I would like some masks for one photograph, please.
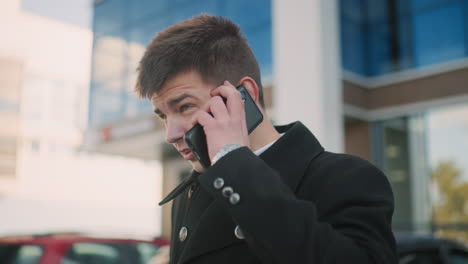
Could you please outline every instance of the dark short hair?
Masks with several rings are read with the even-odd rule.
[[[180,74],[191,71],[197,72],[206,83],[220,85],[226,80],[235,85],[245,76],[251,77],[258,84],[260,105],[264,106],[263,91],[258,63],[251,49],[242,34],[239,27],[226,18],[202,14],[176,24],[158,33],[148,46],[139,64],[136,90],[140,97],[149,98],[159,91],[166,82]]]

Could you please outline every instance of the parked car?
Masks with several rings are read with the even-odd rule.
[[[452,240],[444,239],[431,235],[396,235],[397,245],[399,257],[399,264],[468,264],[468,247],[458,242]]]
[[[100,237],[77,234],[54,234],[23,236],[18,236],[0,237],[0,263],[5,264],[163,264],[167,263],[169,241],[162,239],[157,239],[153,240]]]

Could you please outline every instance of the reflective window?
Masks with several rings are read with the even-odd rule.
[[[468,105],[457,105],[445,108],[435,109],[428,113],[427,123],[428,137],[428,150],[430,175],[432,180],[431,189],[431,196],[433,203],[433,212],[432,214],[435,232],[439,235],[464,241],[468,241],[468,231],[465,226],[468,219],[468,155],[465,154],[468,149]]]
[[[368,47],[367,54],[369,57],[369,62],[367,72],[371,76],[380,74],[385,73],[391,71],[393,66],[392,63],[391,45],[390,30],[391,30],[390,26],[386,23],[379,22],[371,24],[368,27],[369,32],[371,33],[368,38]]]
[[[403,117],[377,122],[374,126],[377,131],[374,137],[374,147],[378,147],[374,152],[374,156],[376,163],[385,173],[391,183],[394,194],[395,204],[395,211],[393,217],[393,225],[396,230],[401,231],[407,231],[412,230],[412,219],[411,215],[413,210],[412,191],[410,164],[410,147],[409,140],[410,136],[409,119]]]
[[[182,4],[174,3],[172,7],[173,21],[169,24],[167,26],[181,21],[189,18],[195,15],[202,13],[215,14],[219,14],[218,4],[218,0],[200,0],[196,1],[189,1]]]
[[[366,76],[375,76],[398,71],[441,63],[466,57],[468,53],[468,39],[466,35],[468,31],[468,0],[340,0],[342,65],[344,69]]]
[[[167,16],[166,14],[170,11],[170,6],[171,0],[133,0],[131,1],[127,1],[129,6],[126,15],[127,15],[126,19],[129,23],[129,27],[134,24],[141,24],[141,21],[151,20],[157,17],[159,18]]]
[[[360,0],[349,0],[347,1],[340,1],[341,5],[341,24],[340,22],[341,28],[341,47],[342,65],[344,69],[367,76],[366,62],[366,58],[364,55],[364,51],[366,47],[364,31],[364,1]]]
[[[272,0],[260,0],[256,1],[244,0],[235,1],[227,0],[202,0],[198,1],[184,0],[137,0],[133,1],[119,0],[105,0],[96,2],[94,10],[94,40],[92,76],[90,100],[89,122],[93,125],[100,125],[150,112],[152,107],[148,100],[141,100],[133,93],[137,76],[136,69],[146,47],[158,32],[175,23],[201,13],[206,13],[227,16],[240,25],[257,58],[263,77],[271,77],[272,71],[271,1]]]
[[[430,5],[447,2],[447,0],[412,0],[411,2],[410,0],[413,9],[423,8],[428,7],[430,7]],[[408,1],[406,0],[400,0],[403,1]]]
[[[93,30],[95,34],[101,35],[102,34],[108,34],[119,31],[119,29],[123,23],[123,16],[125,8],[125,0],[107,0],[103,1],[99,1],[99,3],[95,5],[94,12]]]
[[[468,241],[468,231],[465,226],[468,216],[468,156],[466,152],[468,148],[468,104],[461,104],[448,107],[435,108],[426,112],[409,116],[374,122],[372,126],[373,156],[374,162],[385,172],[392,186],[395,199],[395,211],[393,217],[393,229],[398,232],[433,232],[440,236],[463,241]]]
[[[448,61],[466,56],[465,45],[465,26],[464,15],[468,15],[463,9],[463,4],[459,1],[449,5],[444,5],[438,8],[433,8],[426,11],[416,13],[413,19],[414,45],[415,54],[414,61],[414,66],[423,66]]]
[[[92,83],[92,88],[90,96],[90,107],[89,120],[90,124],[94,125],[103,124],[111,122],[118,120],[123,117],[122,112],[124,105],[120,91],[112,91],[105,88],[99,86],[98,84]]]

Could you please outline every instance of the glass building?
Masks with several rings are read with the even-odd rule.
[[[293,18],[280,18],[288,9],[299,16],[307,10],[310,1],[304,0],[286,4],[278,0],[235,1],[221,0],[156,0],[147,1],[103,0],[94,2],[94,41],[89,120],[94,138],[93,148],[100,151],[166,161],[164,189],[169,191],[188,169],[163,142],[162,129],[153,119],[149,102],[136,97],[133,91],[137,66],[146,46],[157,32],[177,22],[200,13],[209,13],[228,17],[241,26],[260,63],[263,78],[266,82],[267,109],[276,109],[282,102],[281,89],[285,89],[276,81],[282,79],[283,73],[274,63],[298,50],[281,50],[283,38],[288,38],[288,34],[303,35],[305,42],[335,34],[338,48],[334,53],[339,58],[339,69],[319,75],[339,80],[339,93],[335,97],[342,111],[332,118],[342,123],[343,150],[371,161],[386,173],[394,189],[396,204],[394,227],[396,231],[425,232],[450,232],[468,221],[468,214],[457,217],[441,209],[449,207],[443,201],[462,199],[461,191],[455,192],[459,197],[454,198],[442,188],[445,172],[450,171],[455,175],[451,183],[454,189],[463,189],[468,180],[468,162],[462,152],[468,148],[468,0],[324,0],[316,1],[333,8],[310,13],[309,17],[321,14],[337,18],[337,32],[326,22],[318,26],[324,33],[319,33],[310,25],[305,25],[306,30],[284,34],[278,25]],[[297,49],[305,54],[317,47],[298,45]],[[315,96],[323,96],[310,89],[311,106]],[[468,202],[459,202],[458,207],[468,206]],[[333,88],[324,85],[323,92]],[[301,18],[308,19],[307,14]]]
[[[468,43],[466,35],[468,34],[468,2],[464,0],[453,1],[449,0],[340,0],[342,65],[344,69],[365,76],[377,76],[404,70],[432,65],[466,57],[468,53]]]
[[[96,1],[94,12],[94,23],[93,27],[94,35],[93,75],[91,84],[90,125],[98,125],[120,120],[124,118],[131,118],[151,111],[151,107],[148,101],[144,101],[135,96],[134,90],[136,74],[136,69],[146,47],[158,32],[171,25],[200,13],[214,14],[228,17],[240,25],[259,62],[263,76],[268,79],[272,73],[272,50],[270,0],[251,1],[205,0],[200,1],[180,0],[174,1],[168,0],[144,1],[108,0],[106,1]]]

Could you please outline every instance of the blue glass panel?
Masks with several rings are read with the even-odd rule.
[[[463,57],[465,54],[465,43],[464,20],[461,3],[453,3],[455,4],[446,5],[441,8],[430,10],[426,12],[415,14],[413,25],[414,39],[415,65],[418,66],[432,64]]]
[[[451,0],[410,0],[413,10],[416,10],[422,8],[427,7],[433,4],[441,3],[445,2],[449,2]],[[407,1],[409,0],[405,0]]]
[[[101,124],[111,122],[129,116],[151,112],[152,106],[148,100],[140,100],[133,92],[129,79],[132,78],[137,64],[143,53],[146,46],[158,32],[175,23],[201,13],[224,15],[230,14],[238,19],[237,23],[241,26],[259,62],[263,76],[271,76],[272,68],[271,17],[271,7],[270,0],[261,0],[256,2],[220,0],[202,0],[198,1],[186,0],[139,0],[135,1],[117,0],[107,0],[96,6],[94,54],[93,59],[93,78],[91,90],[90,119],[91,124]]]
[[[365,64],[364,49],[365,45],[364,38],[364,33],[361,25],[355,22],[348,21],[345,17],[342,17],[341,22],[341,46],[342,64],[343,68],[349,71],[357,73],[364,75],[367,75]]]
[[[170,22],[174,24],[194,16],[204,13],[215,15],[219,13],[218,0],[200,0],[198,1],[191,1],[186,3],[182,5],[178,5],[174,4],[171,8],[171,11],[173,15],[173,20]]]
[[[261,70],[262,76],[271,76],[272,72],[272,57],[271,12],[271,0],[260,0],[256,1],[242,0],[237,1],[221,0],[220,7],[221,15],[226,16],[239,26],[250,45],[257,59]]]
[[[413,5],[411,0],[396,0],[398,11],[399,15],[409,15],[412,9],[412,5]]]
[[[149,113],[153,112],[153,108],[150,101],[148,100],[140,100],[138,106],[138,112],[141,113]]]
[[[465,0],[463,4],[464,7],[463,12],[464,24],[465,34],[464,38],[465,44],[465,56],[468,56],[468,0]]]
[[[95,34],[108,34],[119,30],[123,23],[123,15],[125,8],[125,0],[106,0],[96,5],[94,9],[94,25],[93,29]]]
[[[250,32],[249,31],[246,35],[249,43],[258,61],[261,72],[263,77],[271,77],[272,71],[272,44],[271,37],[272,39],[271,31],[271,27],[264,27],[259,30]]]
[[[347,18],[348,20],[356,22],[364,22],[366,18],[365,11],[365,5],[367,1],[365,0],[340,0],[340,11],[341,15]]]
[[[104,124],[118,120],[122,117],[122,99],[120,91],[111,91],[107,89],[102,89],[104,88],[99,85],[93,82],[90,96],[91,96],[90,106],[89,119],[90,124],[95,125],[100,125]]]
[[[125,72],[126,66],[125,67],[126,61],[125,57],[126,43],[122,39],[114,37],[108,36],[102,36],[100,37],[96,37],[94,44],[94,49],[92,61],[93,71],[93,80],[97,82],[103,82],[112,79],[118,78],[122,76]],[[113,86],[119,86],[114,84]],[[109,87],[111,89],[115,89],[110,87]]]
[[[386,73],[392,70],[392,66],[390,46],[389,29],[389,25],[386,23],[375,23],[369,25],[368,44],[368,50],[369,62],[368,75],[374,76],[379,74]]]
[[[147,20],[149,18],[153,19],[157,19],[161,16],[165,16],[169,10],[170,0],[133,0],[129,2],[129,7],[127,21],[129,24],[133,25],[133,23],[143,20]]]
[[[388,21],[388,0],[368,0],[367,3],[367,23],[383,23]]]
[[[254,1],[248,0],[237,0],[235,1],[225,0],[224,6],[223,15],[231,19],[236,23],[241,26],[242,29],[245,30],[249,27],[256,25],[267,23],[271,20],[271,0],[258,0]]]
[[[400,70],[408,69],[414,67],[413,42],[413,34],[411,25],[412,17],[405,15],[400,17],[398,24],[399,35],[398,33],[399,41],[399,45],[400,55],[399,62]]]
[[[131,42],[140,44],[144,46],[148,45],[155,36],[159,32],[171,25],[170,24],[171,18],[167,15],[163,16],[148,17],[148,19],[140,21],[132,26],[131,28],[125,29],[127,34],[127,40]]]

